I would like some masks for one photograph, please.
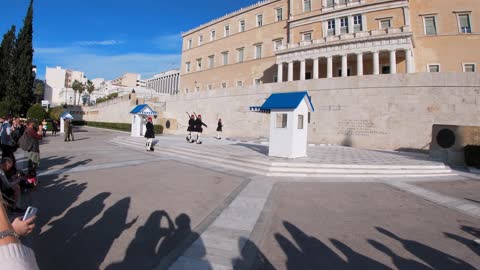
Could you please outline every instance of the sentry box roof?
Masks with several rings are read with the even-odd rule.
[[[298,92],[276,93],[271,95],[265,102],[262,106],[258,107],[250,107],[251,112],[252,111],[265,113],[269,113],[272,110],[294,110],[300,105],[303,100],[305,100],[310,111],[314,112],[314,107],[311,100],[311,97],[309,96],[307,91],[302,91]]]
[[[146,115],[151,116],[158,115],[158,113],[152,109],[146,104],[139,104],[141,105],[137,105],[130,113],[130,114],[141,115]]]

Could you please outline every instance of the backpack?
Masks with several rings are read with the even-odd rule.
[[[27,134],[27,132],[24,132],[18,141],[18,146],[23,150],[28,152],[33,148],[33,144],[32,140]]]

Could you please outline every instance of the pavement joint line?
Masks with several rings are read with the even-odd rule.
[[[435,192],[404,182],[400,182],[384,182],[385,184],[402,191],[410,193],[431,202],[444,207],[461,212],[475,218],[480,219],[480,207],[465,200],[456,198]]]
[[[251,181],[250,179],[246,178],[224,199],[224,201],[213,210],[192,230],[201,236],[213,223],[220,215],[235,199],[246,187]],[[163,270],[170,269],[173,264],[192,246],[198,238],[189,238],[183,240],[179,245],[160,261],[159,265],[158,265],[152,269],[156,270]]]
[[[53,169],[44,171],[40,171],[38,175],[41,176],[57,175],[61,175],[69,173],[76,173],[92,171],[113,168],[122,167],[126,165],[140,165],[153,162],[166,160],[168,159],[162,158],[155,158],[153,159],[143,159],[126,161],[110,163],[94,165],[89,166],[81,165],[75,167],[69,168]]]

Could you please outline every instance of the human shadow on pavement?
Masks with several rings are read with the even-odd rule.
[[[105,268],[108,270],[139,269],[151,269],[157,266],[161,269],[168,269],[194,241],[199,239],[199,235],[191,230],[190,217],[185,214],[179,214],[173,222],[168,213],[164,211],[155,211],[149,217],[143,226],[138,228],[134,238],[130,243],[128,247],[123,261],[114,263]],[[196,255],[204,256],[206,252],[203,243],[195,249],[199,251]],[[197,267],[197,269],[212,269],[207,262],[203,261],[202,265]],[[164,218],[166,222],[166,227],[162,227],[162,221]],[[198,241],[193,244],[198,246]]]
[[[468,226],[463,226],[460,228],[464,231],[468,233],[473,236],[470,238],[466,238],[462,236],[450,233],[444,233],[445,236],[458,242],[469,248],[475,253],[480,256],[480,246],[473,241],[475,239],[479,239],[480,237],[480,229]]]
[[[239,146],[244,147],[257,152],[264,155],[268,155],[268,146],[262,145],[251,144],[241,143],[236,143],[235,146]]]
[[[255,270],[259,269],[264,270],[275,270],[275,268],[269,261],[266,257],[260,250],[254,242],[244,237],[240,237],[238,242],[239,250],[241,250],[241,257],[232,260],[232,264],[233,270]]]
[[[117,202],[106,210],[100,218],[94,223],[85,227],[86,224],[80,225],[75,225],[76,229],[83,228],[70,236],[62,246],[57,254],[49,254],[50,260],[46,265],[42,265],[41,260],[37,255],[41,269],[71,269],[75,270],[94,269],[99,269],[114,242],[124,231],[129,229],[137,220],[138,217],[127,223],[127,217],[131,199],[128,197]],[[92,204],[88,206],[81,206],[91,208],[96,213],[101,208],[106,194],[100,194],[98,197],[94,198]],[[48,254],[50,250],[49,245],[43,247]],[[82,221],[91,220],[94,213],[90,213],[93,214]]]
[[[376,227],[377,231],[401,243],[404,249],[411,253],[431,267],[431,268],[440,270],[459,269],[477,269],[468,263],[458,258],[443,252],[434,248],[413,240],[405,239],[383,228]]]
[[[383,244],[377,241],[368,238],[367,242],[373,246],[375,248],[390,257],[393,263],[398,269],[415,270],[431,270],[433,269],[417,261],[401,257],[395,253],[389,248]]]

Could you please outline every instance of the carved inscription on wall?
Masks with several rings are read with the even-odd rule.
[[[345,110],[347,106],[343,105],[335,104],[337,105],[321,105],[316,107],[315,109],[319,111],[340,111]]]
[[[355,120],[349,119],[351,120],[342,120],[338,122],[338,126],[337,133],[338,135],[361,136],[382,135],[387,135],[387,132],[379,129],[372,121],[368,120]]]

